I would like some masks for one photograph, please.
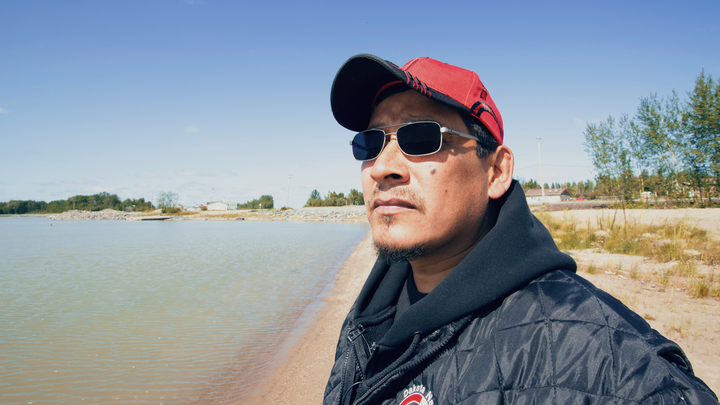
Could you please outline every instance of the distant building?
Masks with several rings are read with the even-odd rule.
[[[226,203],[220,202],[211,202],[206,205],[208,211],[224,211],[228,210],[228,206]]]
[[[570,200],[571,196],[567,188],[551,188],[544,190],[544,201],[543,198],[543,194],[542,189],[532,189],[527,191],[526,194],[527,204],[537,204],[559,202]]]

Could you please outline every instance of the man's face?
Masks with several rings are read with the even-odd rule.
[[[368,218],[372,228],[374,241],[378,246],[398,250],[410,249],[421,246],[425,250],[420,260],[444,260],[458,255],[470,248],[481,238],[486,230],[483,221],[488,201],[488,176],[491,169],[487,158],[481,159],[477,156],[475,140],[445,133],[441,150],[434,154],[426,156],[405,156],[399,148],[394,134],[388,138],[384,149],[378,158],[362,163],[362,181]],[[429,99],[411,90],[390,96],[375,108],[370,120],[369,128],[391,126],[384,132],[395,132],[398,124],[414,121],[435,121],[446,127],[468,133],[468,129],[457,111]]]

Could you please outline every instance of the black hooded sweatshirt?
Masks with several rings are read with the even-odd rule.
[[[395,317],[397,301],[410,272],[409,263],[389,263],[379,258],[344,323],[337,349],[335,363],[326,388],[324,404],[411,404],[432,405],[436,403],[645,403],[678,403],[717,403],[715,396],[692,372],[690,364],[679,347],[658,334],[642,319],[616,300],[575,275],[576,264],[572,258],[558,250],[550,234],[529,210],[521,186],[514,180],[508,192],[495,202],[499,210],[496,224],[465,258],[426,296]]]

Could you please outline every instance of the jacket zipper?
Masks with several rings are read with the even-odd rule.
[[[402,374],[405,370],[410,369],[417,364],[421,363],[434,355],[441,349],[451,340],[454,335],[454,330],[452,334],[451,332],[435,349],[420,356],[417,360],[403,366],[397,368],[394,373],[389,373],[374,385],[377,386],[381,386],[390,379],[394,377]],[[355,405],[359,405],[363,401],[372,393],[377,390],[369,390],[354,402]]]
[[[349,345],[345,352],[345,356],[344,363],[342,371],[340,385],[339,389],[339,393],[337,396],[337,400],[333,403],[336,405],[340,405],[342,401],[343,397],[347,369],[349,361],[350,351],[350,347]]]

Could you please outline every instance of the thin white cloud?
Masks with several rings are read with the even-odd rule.
[[[198,128],[192,125],[191,126],[187,126],[185,129],[186,132],[197,132],[198,130]]]
[[[195,176],[199,175],[195,172],[191,170],[180,170],[176,171],[177,174],[183,176]]]
[[[135,187],[142,188],[148,188],[149,186],[149,184],[147,183],[140,183],[135,185],[137,186]]]
[[[4,114],[8,113],[6,112],[8,111],[0,107],[0,113]]]
[[[138,173],[137,176],[143,178],[152,178],[157,177],[157,175],[153,173],[145,171],[142,171]]]

